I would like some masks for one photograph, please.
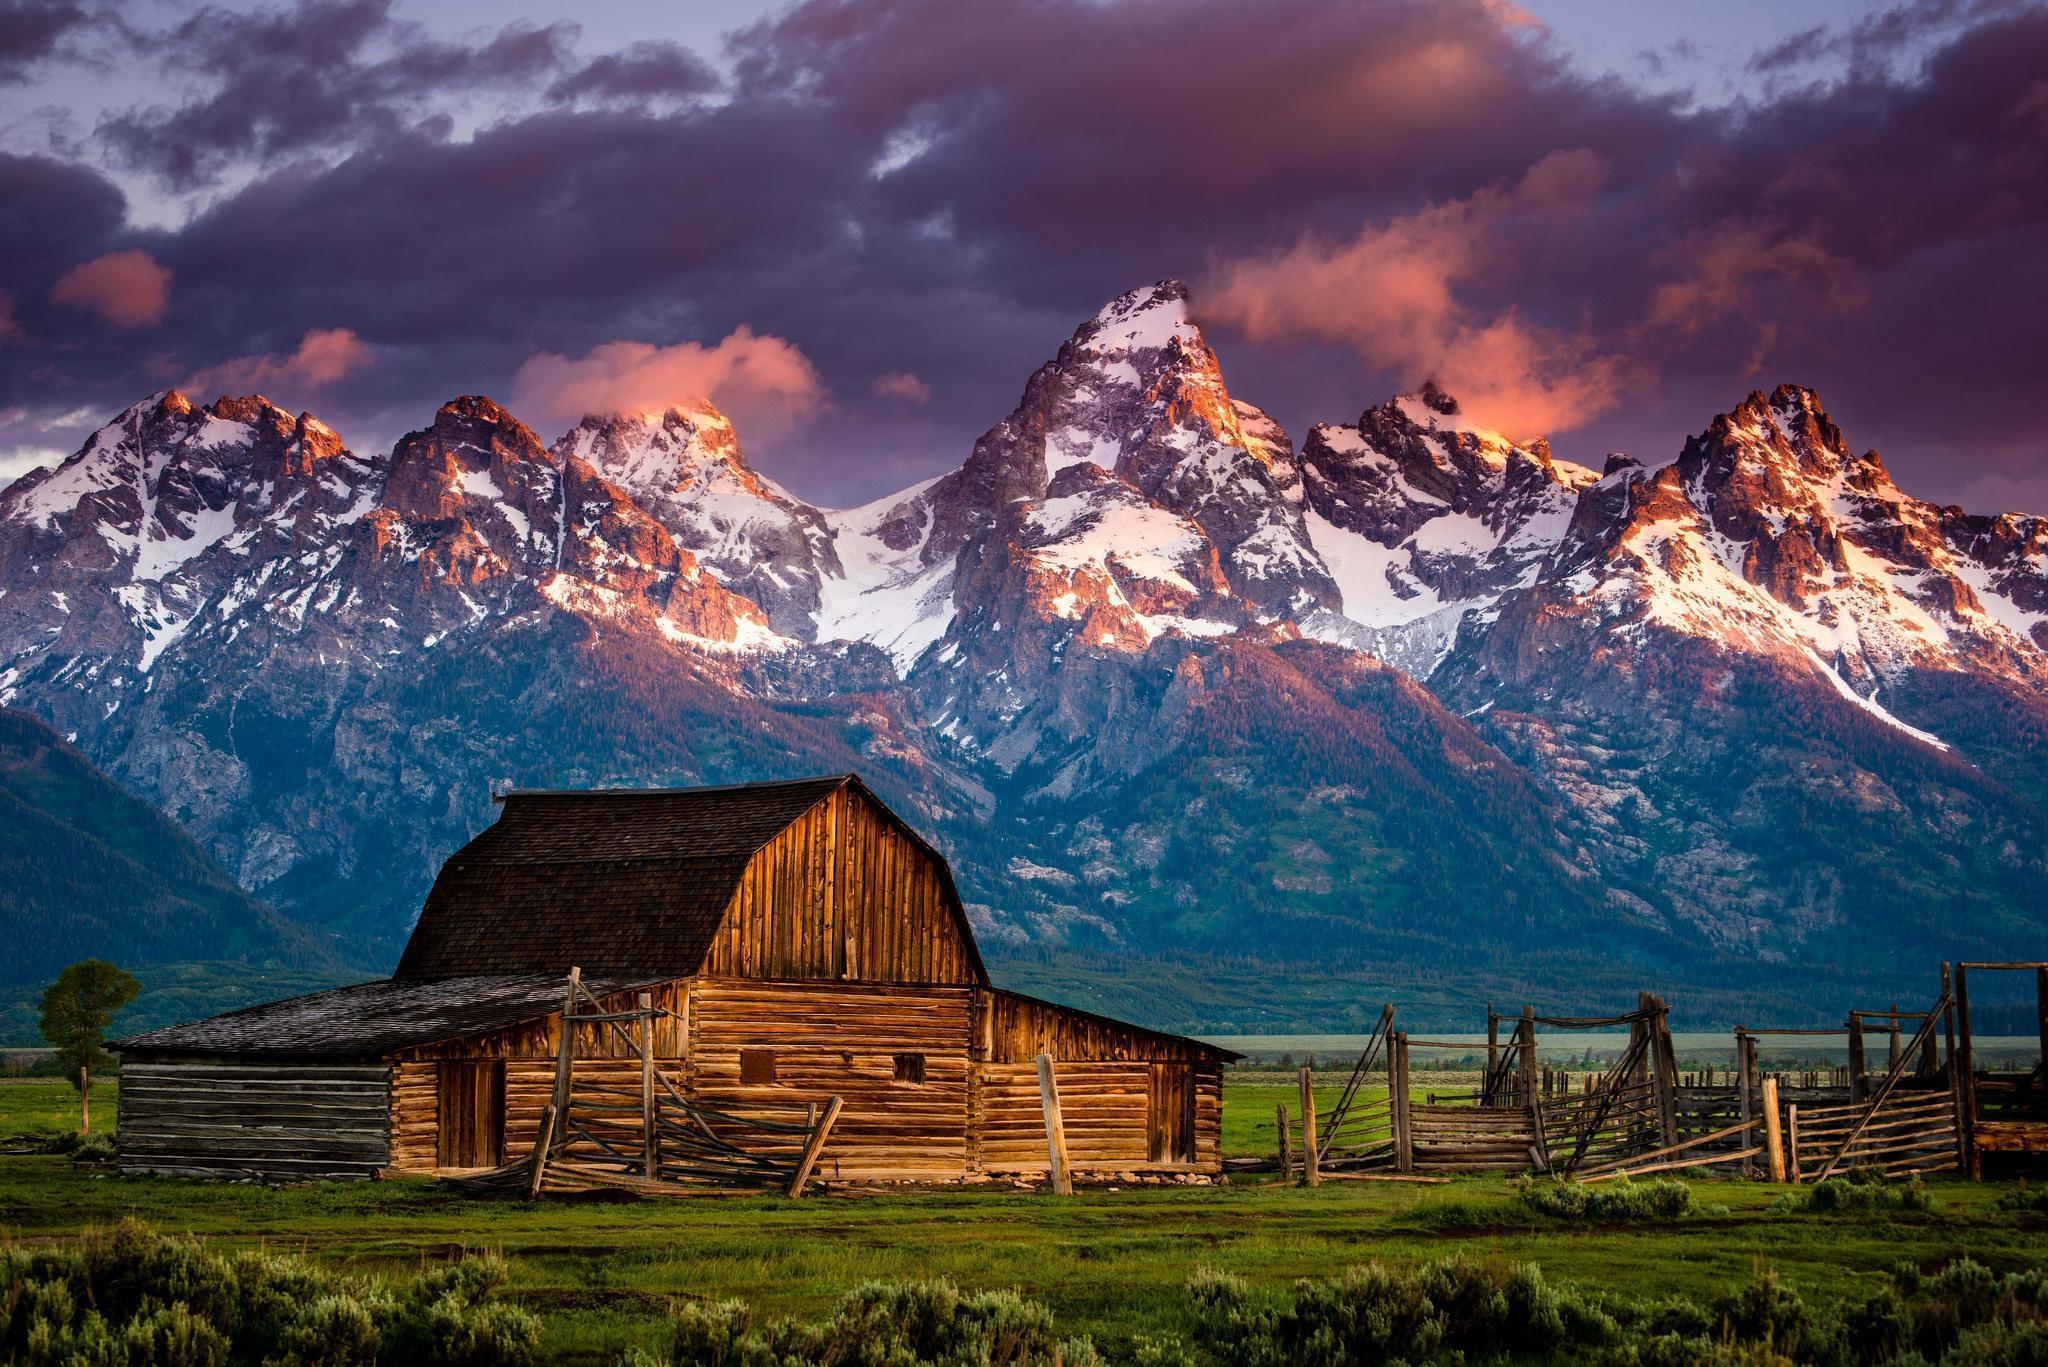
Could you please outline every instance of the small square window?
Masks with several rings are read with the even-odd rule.
[[[769,1049],[741,1049],[739,1058],[740,1080],[742,1084],[757,1085],[774,1084],[777,1079],[775,1053]]]
[[[903,1053],[894,1055],[894,1080],[898,1083],[923,1086],[926,1079],[926,1057],[920,1053]]]

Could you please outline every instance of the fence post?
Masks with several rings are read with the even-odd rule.
[[[1291,1136],[1291,1124],[1287,1108],[1283,1102],[1276,1105],[1276,1122],[1278,1137],[1280,1172],[1284,1180],[1291,1178],[1292,1172]]]
[[[653,1009],[651,993],[638,993],[637,1045],[641,1056],[641,1100],[643,1127],[643,1168],[645,1177],[652,1179],[656,1177],[658,1142],[654,1091]]]
[[[1762,1108],[1765,1133],[1766,1160],[1770,1181],[1782,1184],[1786,1179],[1786,1156],[1778,1105],[1778,1086],[1776,1077],[1765,1077],[1762,1086]]]
[[[1313,1072],[1311,1067],[1305,1065],[1300,1071],[1300,1090],[1302,1113],[1303,1164],[1305,1184],[1312,1187],[1319,1185],[1320,1179],[1316,1126],[1316,1113],[1313,1089]]]
[[[1516,1099],[1523,1106],[1533,1105],[1536,1097],[1537,1077],[1535,1014],[1533,1005],[1525,1005],[1515,1038],[1522,1047],[1517,1062],[1519,1095]]]
[[[1494,1105],[1494,1082],[1499,1064],[1498,1025],[1499,1021],[1493,1002],[1488,1002],[1487,1007],[1488,1033],[1487,1056],[1487,1070],[1482,1087],[1481,1106]]]
[[[1792,1184],[1798,1184],[1801,1180],[1799,1145],[1798,1106],[1794,1104],[1787,1108],[1786,1164],[1787,1168],[1787,1181]]]
[[[1037,1066],[1049,1153],[1053,1190],[1057,1195],[1072,1196],[1073,1188],[1068,1153],[1052,1059],[1048,1052],[1037,1055]]]
[[[1413,1172],[1413,1140],[1410,1110],[1408,1072],[1409,1068],[1408,1035],[1401,1033],[1393,1037],[1393,1047],[1389,1054],[1390,1110],[1393,1121],[1396,1168],[1399,1173]]]
[[[2037,1009],[2037,1022],[2041,1051],[2040,1057],[2044,1061],[2048,1061],[2048,968],[2036,968]]]
[[[1644,1001],[1654,1012],[1647,1023],[1649,1032],[1648,1049],[1658,1111],[1658,1122],[1662,1145],[1667,1147],[1679,1143],[1676,1100],[1678,1078],[1675,1048],[1670,1034],[1668,1006],[1661,999],[1646,994]]]
[[[1848,1069],[1849,1099],[1852,1104],[1859,1103],[1865,1099],[1866,1091],[1865,1073],[1866,1069],[1864,1023],[1860,1013],[1853,1011],[1849,1014],[1848,1029]]]
[[[1966,965],[1959,961],[1954,969],[1954,1007],[1958,1033],[1958,1047],[1953,1060],[1956,1071],[1955,1082],[1960,1100],[1967,1174],[1971,1180],[1982,1180],[1982,1159],[1976,1143],[1977,1114],[1973,1040],[1968,998]]]

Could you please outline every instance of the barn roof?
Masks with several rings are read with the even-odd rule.
[[[851,784],[924,850],[931,848],[851,774],[717,787],[516,792],[504,796],[499,820],[451,857],[435,882],[395,974],[401,979],[508,973],[561,973],[574,965],[592,973],[668,979],[697,973],[750,860],[762,847],[836,790]],[[955,907],[959,904],[943,859],[933,852]]]
[[[557,973],[475,976],[428,981],[380,980],[260,1005],[131,1037],[115,1046],[125,1055],[155,1052],[306,1058],[374,1058],[402,1048],[453,1039],[540,1019],[563,1008],[566,979]],[[634,981],[598,979],[584,985],[599,997],[643,985]]]

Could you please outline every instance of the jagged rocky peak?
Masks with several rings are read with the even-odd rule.
[[[1326,568],[1316,556],[1301,521],[1302,489],[1292,442],[1282,427],[1259,408],[1232,399],[1217,358],[1190,312],[1188,290],[1179,281],[1165,280],[1121,294],[1080,327],[1052,361],[1033,377],[1018,411],[977,445],[976,460],[998,462],[1018,474],[972,481],[1000,495],[1042,498],[1061,470],[1083,463],[1113,473],[1145,497],[1200,527],[1213,544],[1232,589],[1267,615],[1305,611],[1333,592]]]
[[[359,503],[362,490],[375,482],[372,465],[353,456],[333,430],[309,414],[293,415],[260,396],[224,397],[204,406],[171,389],[131,406],[92,434],[77,453],[56,466],[34,470],[0,494],[0,521],[22,525],[27,538],[0,546],[0,556],[29,549],[80,565],[91,564],[127,579],[158,581],[217,543],[258,521],[282,519],[297,532],[336,520]]]
[[[601,476],[650,504],[678,498],[720,482],[752,497],[769,497],[774,487],[745,463],[736,429],[730,420],[708,401],[638,413],[587,416],[551,448],[559,458],[573,457],[588,461]]]
[[[86,503],[102,515],[119,513],[118,499],[97,497],[111,492],[173,516],[204,504],[209,495],[235,499],[255,495],[266,501],[281,494],[278,484],[349,455],[338,434],[310,414],[293,415],[260,396],[226,397],[201,406],[176,389],[161,392],[126,409],[94,432],[77,453],[57,466],[34,470],[10,487],[0,501],[7,517],[48,528]]]
[[[825,515],[750,468],[732,422],[707,400],[642,414],[587,417],[552,446],[558,462],[586,461],[599,477],[623,490],[672,534],[678,547],[694,556],[733,588],[763,606],[779,632],[809,639],[818,628],[822,576],[840,573],[831,530]]]
[[[1754,391],[1734,410],[1716,417],[1703,433],[1688,440],[1678,462],[1688,481],[1717,504],[1717,522],[1746,535],[1757,517],[1765,517],[1775,526],[1784,514],[1821,519],[1829,518],[1839,495],[1862,495],[1895,506],[1903,499],[1875,451],[1856,456],[1812,389],[1781,384],[1768,395]]]
[[[1341,590],[1341,607],[1303,621],[1313,635],[1370,651],[1421,676],[1440,664],[1465,616],[1490,610],[1503,594],[1528,586],[1564,533],[1581,492],[1599,480],[1595,472],[1553,457],[1546,440],[1517,443],[1473,420],[1453,396],[1433,382],[1364,410],[1356,424],[1321,424],[1312,429],[1302,451],[1307,526]]]

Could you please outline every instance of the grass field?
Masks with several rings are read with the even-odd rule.
[[[421,1180],[290,1188],[115,1177],[46,1157],[0,1158],[0,1232],[14,1242],[63,1238],[132,1213],[165,1230],[293,1250],[358,1271],[404,1273],[465,1250],[501,1250],[512,1268],[511,1295],[546,1318],[550,1360],[607,1364],[627,1343],[654,1344],[666,1309],[678,1297],[739,1296],[769,1314],[819,1314],[865,1279],[946,1276],[967,1287],[1015,1287],[1051,1305],[1066,1331],[1089,1333],[1112,1352],[1138,1333],[1170,1330],[1182,1321],[1187,1276],[1204,1263],[1272,1288],[1372,1259],[1404,1264],[1460,1251],[1476,1258],[1540,1263],[1553,1280],[1650,1297],[1674,1291],[1712,1296],[1770,1265],[1809,1298],[1859,1296],[1902,1259],[1929,1266],[1965,1253],[1999,1270],[2048,1262],[2048,1218],[1992,1210],[1998,1185],[1936,1182],[1930,1211],[1858,1217],[1770,1213],[1783,1188],[1732,1182],[1698,1183],[1700,1202],[1720,1211],[1659,1228],[1551,1225],[1522,1211],[1505,1179],[1465,1178],[1444,1187],[1335,1182],[1314,1190],[1268,1185],[1087,1191],[1071,1200],[1006,1190],[793,1202],[769,1196],[621,1203],[478,1201]],[[1233,1081],[1225,1090],[1226,1151],[1272,1152],[1275,1102],[1298,1103],[1293,1085]],[[76,1098],[61,1082],[0,1083],[0,1135],[65,1123]],[[1334,1078],[1318,1106],[1335,1102]]]

